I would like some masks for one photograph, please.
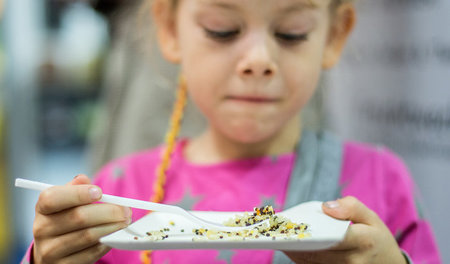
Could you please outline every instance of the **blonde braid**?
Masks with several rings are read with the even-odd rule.
[[[159,203],[163,201],[164,195],[164,186],[166,182],[166,173],[171,163],[171,157],[176,144],[176,140],[180,130],[181,122],[183,118],[184,110],[187,100],[187,89],[186,84],[184,78],[180,77],[179,86],[177,90],[176,101],[173,110],[169,125],[169,129],[167,133],[165,139],[165,145],[166,145],[161,158],[161,162],[156,170],[156,174],[157,178],[153,186],[153,195],[150,201]],[[151,250],[141,251],[141,260],[143,264],[151,264]]]

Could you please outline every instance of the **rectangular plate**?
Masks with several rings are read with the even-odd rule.
[[[293,240],[285,240],[281,238],[273,240],[269,237],[262,236],[257,239],[235,240],[211,240],[191,241],[196,236],[192,233],[192,229],[200,228],[182,216],[172,214],[157,212],[152,213],[145,216],[128,227],[101,238],[100,242],[114,248],[128,250],[167,249],[266,249],[295,251],[310,250],[320,250],[328,248],[340,242],[344,237],[350,222],[346,221],[337,220],[324,214],[321,208],[322,202],[313,201],[301,204],[279,213],[276,215],[282,215],[294,222],[307,224],[310,231],[311,237]],[[197,216],[214,222],[221,223],[238,215],[242,215],[244,212],[224,212],[202,211],[191,211]],[[164,228],[170,228],[167,239],[155,241],[146,238],[146,232],[154,230],[159,230]],[[171,222],[176,223],[172,227]],[[184,232],[180,232],[183,228]],[[138,237],[137,241],[134,237]]]

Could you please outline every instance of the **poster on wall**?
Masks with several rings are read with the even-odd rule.
[[[329,73],[326,97],[328,124],[332,129],[344,137],[384,145],[400,155],[407,164],[421,193],[426,216],[431,220],[438,242],[444,263],[450,263],[450,248],[447,242],[450,232],[448,225],[450,218],[450,207],[448,190],[445,186],[450,186],[450,27],[450,0],[377,0],[377,1],[358,1],[358,24],[339,67]]]

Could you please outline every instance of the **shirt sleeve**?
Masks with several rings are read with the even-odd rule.
[[[414,183],[410,173],[402,160],[395,154],[383,147],[375,147],[365,144],[349,142],[345,145],[340,182],[342,196],[354,196],[375,212],[390,230],[400,247],[412,263],[420,263],[433,264],[442,263],[430,223],[424,216],[420,200],[419,192]]]
[[[438,249],[430,223],[424,216],[419,192],[412,179],[408,170],[403,161],[394,154],[388,150],[384,148],[380,150],[384,175],[384,202],[387,206],[387,217],[384,219],[385,223],[394,235],[400,247],[406,254],[409,258],[410,263],[418,263],[437,264],[441,263],[440,256]]]

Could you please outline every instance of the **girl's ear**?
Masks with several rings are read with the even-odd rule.
[[[332,18],[328,40],[325,50],[322,65],[323,69],[329,69],[336,65],[339,60],[342,53],[347,40],[349,36],[353,29],[356,22],[356,13],[354,5],[351,3],[346,3],[338,7],[334,14]]]
[[[180,55],[179,44],[176,25],[176,10],[172,6],[171,1],[165,0],[154,0],[152,7],[152,16],[156,26],[156,32],[159,46],[162,53],[165,58],[169,61],[173,63],[180,63]]]

